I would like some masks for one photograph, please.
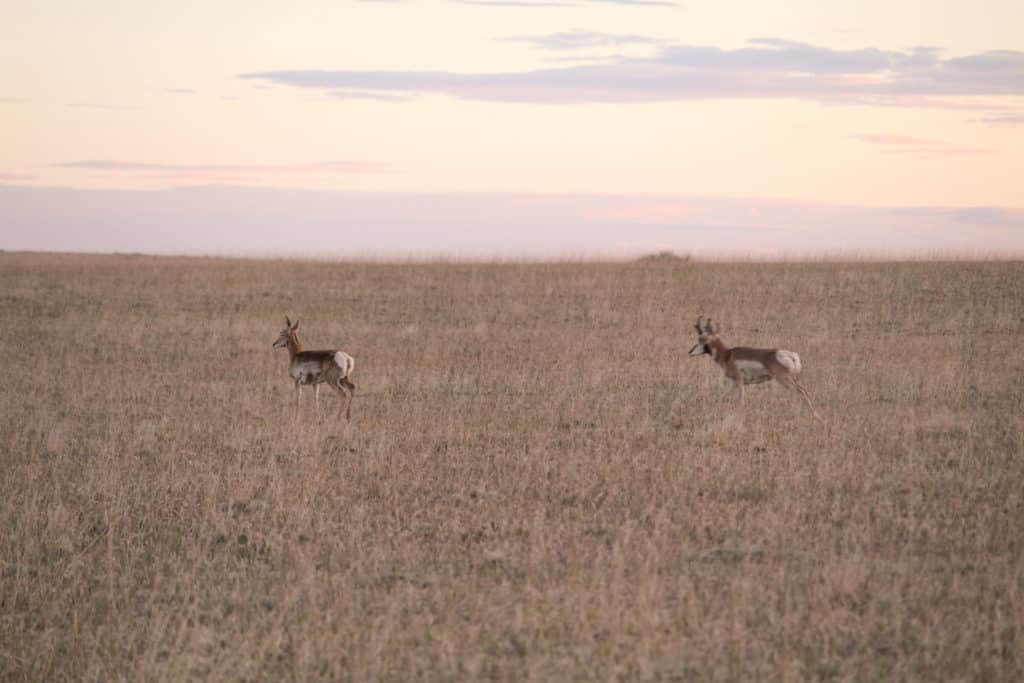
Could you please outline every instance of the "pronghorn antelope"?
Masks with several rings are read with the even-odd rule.
[[[286,347],[290,356],[289,373],[295,383],[296,409],[299,405],[300,389],[301,385],[313,385],[316,403],[318,405],[320,384],[326,383],[346,398],[346,420],[351,418],[351,406],[356,386],[348,379],[354,368],[354,359],[346,353],[338,350],[304,350],[296,332],[299,324],[298,319],[293,325],[287,316],[286,325],[273,345],[273,349]]]
[[[797,381],[796,376],[802,371],[799,354],[787,350],[740,347],[729,348],[719,337],[709,318],[702,331],[700,315],[695,326],[698,334],[698,342],[689,351],[689,356],[699,356],[707,354],[721,367],[728,379],[734,382],[739,396],[740,404],[744,395],[743,385],[754,384],[775,380],[785,387],[800,393],[816,419],[822,420],[814,408],[806,391]]]

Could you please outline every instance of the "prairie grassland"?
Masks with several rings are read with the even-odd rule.
[[[62,255],[0,254],[0,333],[6,353],[0,397],[0,592],[0,677],[4,680],[582,680],[1021,679],[1024,673],[1024,264],[1006,262],[706,264],[660,259],[631,264],[372,264]],[[749,387],[743,409],[719,398],[725,381],[710,360],[686,358],[698,312],[713,315],[726,342],[798,350],[804,362],[803,378],[828,426],[815,423],[797,397],[772,384]],[[342,348],[356,357],[354,419],[343,425],[329,389],[314,415],[312,389],[304,389],[305,414],[295,415],[285,353],[270,350],[286,314],[297,318],[307,348]]]

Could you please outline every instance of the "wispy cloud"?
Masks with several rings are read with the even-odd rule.
[[[648,45],[660,43],[658,39],[646,36],[631,34],[613,34],[581,30],[577,29],[569,31],[537,36],[510,36],[500,39],[504,42],[526,43],[542,49],[551,50],[573,50],[612,46],[635,45]]]
[[[668,7],[675,8],[682,7],[681,3],[668,0],[451,0],[456,4],[484,7],[525,9],[536,8],[542,9],[551,8],[582,7],[588,5],[601,4],[631,7]],[[358,0],[363,3],[374,4],[396,4],[408,0]]]
[[[290,164],[180,164],[137,162],[112,160],[78,160],[55,164],[55,167],[138,175],[153,179],[184,181],[240,181],[292,175],[325,175],[381,172],[389,169],[385,164],[351,161],[326,161]]]
[[[182,88],[164,88],[163,92],[170,94],[185,95],[197,94],[194,89]]]
[[[1011,209],[999,207],[979,206],[947,210],[946,215],[955,222],[981,226],[994,226],[1012,228],[1024,231],[1024,209]]]
[[[33,180],[37,176],[18,173],[4,172],[0,172],[0,182],[21,182]]]
[[[1012,112],[1008,113],[997,113],[974,120],[977,122],[993,125],[1003,125],[1007,126],[1020,125],[1024,125],[1024,112]]]
[[[72,103],[68,103],[67,106],[73,108],[82,108],[115,111],[128,111],[141,109],[141,107],[133,105],[126,105],[86,102],[76,102]]]
[[[643,6],[666,7],[680,7],[681,3],[664,0],[590,0],[590,2],[598,4],[610,4],[628,6]]]
[[[875,49],[839,50],[771,38],[759,38],[738,49],[684,45],[663,46],[653,58],[621,58],[609,63],[554,67],[521,72],[479,73],[475,74],[445,71],[391,71],[311,70],[272,71],[240,74],[239,78],[303,88],[419,94],[443,94],[466,99],[542,103],[625,102],[723,98],[796,98],[828,102],[914,106],[942,106],[942,102],[928,99],[978,96],[1024,96],[1024,51],[996,51],[943,59],[936,48],[916,48],[906,51]],[[555,38],[553,45],[566,40]]]
[[[406,101],[411,99],[411,95],[405,94],[395,94],[383,92],[347,90],[339,90],[328,93],[333,98],[344,100],[368,100],[398,102]]]
[[[916,137],[895,135],[867,134],[853,136],[855,139],[872,144],[881,145],[907,146],[908,145],[928,147],[942,147],[947,146],[946,143]]]
[[[831,105],[847,106],[898,107],[922,109],[936,109],[955,110],[967,112],[989,112],[996,108],[991,101],[978,101],[957,96],[941,97],[926,95],[886,94],[872,94],[862,95],[856,94],[822,100]]]
[[[910,136],[878,134],[864,134],[851,136],[855,139],[870,144],[885,147],[887,152],[906,154],[925,157],[941,157],[971,155],[988,153],[991,151],[981,148],[957,146],[946,142]]]
[[[592,64],[604,62],[614,62],[624,58],[621,53],[598,54],[584,53],[577,53],[573,54],[559,53],[558,56],[550,56],[543,58],[543,62],[564,64],[573,63],[579,63]]]
[[[664,0],[529,0],[454,0],[459,4],[489,7],[535,8],[568,7],[578,7],[590,4],[607,4],[623,6],[640,7],[680,7],[681,3]]]
[[[939,158],[965,156],[972,156],[982,154],[990,154],[992,150],[981,148],[955,147],[949,147],[943,148],[939,147],[925,148],[905,148],[890,150],[890,152],[926,158]]]
[[[458,4],[471,5],[487,7],[504,7],[527,8],[573,7],[577,4],[570,2],[548,1],[544,1],[532,2],[528,0],[456,0]]]

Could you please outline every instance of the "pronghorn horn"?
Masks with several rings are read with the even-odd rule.
[[[291,327],[292,330],[296,330],[298,328],[299,324],[299,320],[297,319],[294,324]]]
[[[701,328],[701,322],[702,316],[698,316],[697,321],[695,326],[698,333],[698,334],[702,334],[703,332]]]
[[[291,326],[291,322],[289,317],[287,315],[286,318],[286,326],[290,328]]]
[[[710,318],[708,318],[708,319],[705,326],[705,332],[710,335],[716,334],[715,333]]]

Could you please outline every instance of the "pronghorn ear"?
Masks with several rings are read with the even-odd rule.
[[[703,332],[701,328],[701,322],[702,316],[698,316],[698,318],[695,327],[698,334],[699,335],[703,334]]]
[[[286,326],[289,328],[291,328],[291,322],[289,317],[287,315],[286,318]]]
[[[298,329],[299,324],[299,320],[295,320],[297,321],[293,324],[295,325],[291,325],[291,328],[293,331]]]

